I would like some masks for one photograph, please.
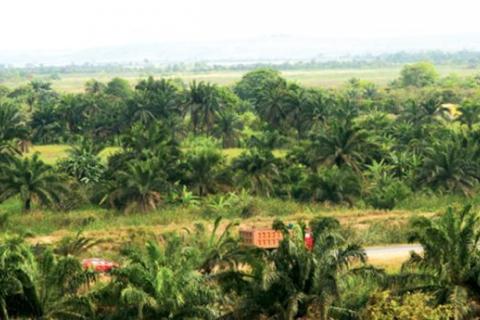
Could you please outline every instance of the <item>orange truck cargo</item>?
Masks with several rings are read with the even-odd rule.
[[[250,228],[246,229],[240,229],[240,237],[243,243],[247,245],[250,245],[266,249],[271,249],[278,248],[280,242],[283,238],[282,232],[274,230],[270,228]]]
[[[270,228],[257,228],[253,227],[251,228],[244,228],[240,229],[240,238],[243,244],[257,247],[265,249],[274,249],[278,248],[283,236],[281,232]],[[304,242],[307,249],[312,251],[314,244],[314,240],[313,235],[310,229],[306,229],[305,232]]]

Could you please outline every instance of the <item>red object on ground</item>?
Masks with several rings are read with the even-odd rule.
[[[118,267],[118,264],[108,260],[99,258],[89,258],[91,259],[86,259],[82,260],[82,265],[84,269],[88,269],[92,270],[96,272],[109,272],[113,269]]]
[[[310,229],[307,229],[305,232],[304,242],[306,247],[308,250],[312,250],[314,246],[314,240],[313,235]]]

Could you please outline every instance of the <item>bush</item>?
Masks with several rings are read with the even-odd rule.
[[[340,310],[362,310],[368,303],[372,293],[379,289],[380,285],[379,277],[358,273],[351,274],[347,274],[340,279],[340,289],[341,294],[340,299],[338,299],[335,305]],[[332,318],[343,320],[352,319],[352,315],[347,313],[341,312],[337,314],[333,311]],[[355,316],[353,319],[357,319]]]
[[[99,157],[91,153],[85,152],[72,154],[69,158],[64,160],[60,161],[58,165],[60,170],[66,173],[70,176],[76,179],[80,182],[84,184],[95,183],[99,182],[105,170],[104,166],[101,163]]]
[[[406,185],[406,184],[399,180],[394,178],[386,178],[374,184],[365,198],[365,202],[373,207],[377,209],[392,210],[398,203],[406,198],[410,193],[410,189]]]
[[[382,160],[382,162],[374,162],[369,166],[369,170],[366,174],[370,181],[365,194],[365,202],[373,207],[377,209],[392,210],[399,202],[403,200],[409,195],[411,191],[407,185],[398,178],[393,176],[391,172],[394,170],[394,166],[385,164]]]
[[[361,194],[361,186],[359,178],[352,170],[335,166],[328,168],[322,168],[316,173],[310,175],[301,183],[300,188],[295,191],[294,195],[298,198],[304,201],[313,201],[339,203],[346,203],[350,205],[353,205],[355,198]]]
[[[407,294],[402,297],[394,297],[389,291],[385,291],[376,294],[371,298],[369,303],[362,314],[361,319],[382,320],[392,319],[405,320],[415,319],[418,320],[446,320],[451,319],[454,314],[454,308],[450,305],[432,305],[432,297],[426,294],[420,293],[413,293]]]
[[[70,183],[68,187],[70,191],[60,198],[58,202],[53,205],[54,209],[66,212],[66,211],[70,211],[81,208],[83,206],[89,203],[89,198],[88,194],[90,193],[87,187],[81,185],[77,183]]]
[[[438,74],[434,67],[431,63],[425,62],[421,62],[417,63],[404,66],[401,72],[400,83],[401,81],[402,86],[407,87],[409,86],[422,87],[433,84],[438,78]]]

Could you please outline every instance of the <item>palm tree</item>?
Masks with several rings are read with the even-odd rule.
[[[35,261],[32,253],[20,238],[8,238],[0,244],[0,319],[9,320],[9,314],[19,314],[23,316],[39,316],[42,314],[40,305],[35,290],[31,290],[34,285],[33,278],[33,274],[35,270]],[[18,299],[23,296],[30,296],[28,310],[17,310],[7,303],[14,297]]]
[[[85,119],[83,114],[86,106],[85,100],[83,95],[66,94],[61,96],[57,107],[59,112],[62,116],[61,120],[64,126],[70,133],[75,134],[80,133],[81,127]]]
[[[183,319],[187,318],[214,319],[215,315],[212,306],[216,295],[214,290],[208,283],[207,278],[194,270],[198,262],[195,249],[191,247],[186,247],[178,236],[174,235],[166,239],[164,246],[160,246],[156,242],[150,241],[146,243],[146,250],[135,249],[127,252],[127,263],[125,267],[114,273],[115,277],[113,281],[114,288],[113,293],[118,296],[120,303],[117,312],[120,319]]]
[[[212,231],[211,229],[209,236],[205,234],[205,230],[202,225],[197,225],[197,233],[195,234],[195,238],[202,253],[203,259],[199,268],[202,273],[211,274],[214,270],[217,274],[223,270],[229,270],[238,266],[237,262],[241,257],[242,252],[239,247],[238,239],[232,236],[232,229],[239,224],[231,221],[224,226],[221,226],[222,217],[219,217],[214,220]],[[221,227],[223,231],[219,231]]]
[[[411,99],[406,102],[405,109],[402,114],[402,118],[408,122],[412,123],[416,126],[420,126],[423,124],[435,122],[443,118],[445,110],[442,107],[443,102],[443,98],[435,92],[428,92],[426,96],[422,96],[415,100]]]
[[[261,150],[268,150],[272,151],[275,148],[281,146],[284,141],[282,136],[280,132],[276,130],[267,130],[258,134],[251,136],[248,142],[247,146],[250,148],[255,148]]]
[[[154,150],[160,146],[166,146],[175,145],[175,142],[172,138],[171,130],[159,122],[154,123],[146,127],[140,123],[135,123],[126,134],[121,137],[121,146],[128,151],[132,151],[138,155],[145,150]]]
[[[221,102],[217,86],[209,83],[192,81],[186,95],[186,105],[190,111],[191,121],[194,133],[196,133],[199,128],[203,130],[206,134],[211,134],[218,110],[219,111]]]
[[[34,142],[44,143],[43,144],[59,142],[63,131],[61,125],[60,116],[53,104],[41,104],[38,108],[34,110],[32,117],[31,124],[33,134],[32,138]]]
[[[473,187],[477,184],[480,177],[478,167],[476,163],[476,145],[464,140],[455,138],[441,141],[435,141],[431,146],[426,149],[423,164],[419,169],[418,180],[436,189],[449,191],[460,192],[466,195],[471,194]]]
[[[134,122],[138,122],[143,125],[147,125],[156,120],[157,119],[148,100],[141,94],[136,94],[134,99],[130,102],[129,106],[130,112],[130,121]]]
[[[91,319],[94,315],[94,308],[91,297],[87,294],[81,292],[96,278],[91,271],[84,270],[79,260],[71,255],[63,256],[56,256],[51,249],[47,249],[36,261],[38,273],[34,279],[37,294],[41,307],[44,319],[77,319],[82,320]]]
[[[310,161],[315,169],[321,164],[344,166],[349,167],[355,171],[359,172],[362,166],[368,160],[368,156],[377,147],[373,142],[369,140],[369,136],[368,132],[351,123],[351,121],[348,120],[344,121],[335,121],[328,126],[324,126],[324,129],[317,135],[313,137],[313,141],[310,153]]]
[[[84,271],[79,261],[71,256],[58,257],[54,255],[50,249],[46,249],[39,257],[35,256],[31,248],[25,244],[22,238],[12,238],[0,243],[0,316],[4,319],[8,319],[10,315],[40,319],[91,319],[93,315],[93,309],[88,297],[80,295],[80,289],[93,279],[89,272]]]
[[[463,123],[467,125],[469,129],[473,129],[472,128],[474,124],[479,122],[480,120],[480,103],[477,101],[467,101],[461,104],[460,111],[461,113],[458,119],[461,123]]]
[[[443,215],[434,219],[423,217],[415,218],[412,222],[412,233],[409,240],[421,244],[423,248],[423,255],[412,253],[410,259],[403,267],[404,272],[420,273],[425,282],[423,286],[416,284],[416,290],[434,291],[439,299],[439,303],[451,302],[456,309],[455,319],[460,319],[462,314],[469,308],[468,297],[477,296],[479,288],[478,277],[480,273],[480,257],[479,253],[480,237],[480,217],[476,211],[472,210],[472,206],[468,205],[458,212],[449,207]]]
[[[220,177],[222,166],[225,160],[223,155],[220,150],[219,150],[213,146],[206,145],[204,146],[198,146],[188,151],[186,162],[189,169],[188,179],[192,185],[192,188],[197,190],[198,196],[203,196],[210,192],[214,191]]]
[[[270,253],[259,253],[256,261],[249,265],[251,272],[244,273],[240,272],[237,278],[224,278],[224,281],[235,279],[237,285],[232,289],[241,295],[241,299],[237,304],[233,313],[241,318],[258,319],[265,317],[271,317],[277,319],[291,320],[307,316],[313,311],[315,315],[311,318],[327,319],[335,307],[332,306],[340,297],[338,280],[341,276],[348,273],[354,262],[364,262],[366,258],[364,250],[357,245],[349,244],[341,235],[339,222],[332,218],[320,218],[313,221],[310,226],[315,237],[313,250],[309,250],[304,243],[304,225],[298,225],[289,230],[283,223],[276,221],[273,226],[283,232],[283,238],[278,249]]]
[[[277,81],[267,82],[260,94],[256,106],[257,111],[263,120],[264,120],[271,126],[276,129],[280,128],[287,115],[288,93],[288,87],[286,81],[280,78]]]
[[[298,140],[304,137],[305,134],[308,130],[313,120],[312,117],[314,112],[311,107],[315,106],[311,102],[311,98],[308,92],[301,88],[297,88],[295,87],[288,90],[287,105],[287,118],[293,125],[297,132],[297,138]]]
[[[27,138],[28,134],[24,118],[21,113],[13,104],[5,102],[0,102],[0,161],[4,161],[17,154],[20,154],[22,150],[19,147],[19,142]]]
[[[279,177],[279,172],[277,164],[277,159],[275,158],[270,150],[261,149],[255,148],[243,153],[233,161],[232,168],[237,174],[236,179],[239,186],[247,188],[257,195],[264,195],[268,197],[271,195],[274,189],[274,180]]]
[[[308,106],[307,110],[311,121],[313,126],[317,125],[321,125],[326,119],[330,109],[335,105],[335,99],[332,99],[332,96],[326,92],[316,89],[311,89],[309,92]]]
[[[40,106],[40,107],[48,105],[54,105],[57,99],[58,95],[55,91],[52,90],[51,83],[45,81],[39,80],[32,80],[28,85],[29,90],[26,92],[28,93],[27,102],[30,107],[30,112],[34,106]]]
[[[115,180],[111,184],[107,186],[106,194],[100,203],[106,203],[115,208],[121,208],[128,212],[137,209],[143,212],[156,209],[163,199],[163,195],[168,189],[168,184],[166,180],[166,176],[160,168],[160,159],[156,158],[152,158],[145,160],[133,160],[127,163],[125,169],[117,172]]]
[[[150,76],[147,80],[143,80],[138,83],[135,88],[137,95],[134,100],[134,104],[137,104],[147,110],[153,117],[161,119],[167,119],[173,116],[179,115],[180,110],[178,107],[179,101],[179,94],[177,85],[174,84],[173,81],[168,79],[155,80]]]
[[[353,205],[355,197],[358,197],[361,193],[361,182],[358,176],[350,170],[346,169],[341,169],[336,166],[331,167],[331,168],[320,170],[317,173],[309,175],[302,185],[305,190],[304,193],[308,196],[308,200],[313,201],[329,201],[333,203],[348,203],[349,205]]]
[[[74,237],[69,235],[62,238],[56,245],[53,252],[61,256],[78,256],[81,254],[86,252],[93,247],[103,242],[104,241],[100,239],[96,239],[84,236],[80,230]]]
[[[33,90],[34,92],[38,93],[42,91],[48,91],[52,90],[50,82],[46,82],[41,80],[32,80],[29,84]]]
[[[239,120],[238,116],[232,111],[220,111],[218,114],[218,119],[215,126],[214,131],[217,137],[220,137],[222,140],[222,144],[223,148],[229,148],[234,147],[238,138],[242,124]]]
[[[74,178],[79,182],[86,184],[99,183],[105,170],[97,153],[102,149],[102,144],[93,144],[89,139],[82,138],[77,145],[68,150],[69,157],[58,162],[57,165],[61,171]]]
[[[27,212],[31,210],[33,202],[37,202],[42,205],[51,205],[60,201],[62,196],[68,193],[68,189],[66,185],[65,180],[62,176],[55,172],[53,168],[39,159],[39,154],[35,153],[31,158],[15,158],[9,163],[0,164],[0,198],[2,201],[18,195],[23,203],[23,210]]]
[[[94,79],[87,81],[85,85],[85,92],[92,95],[97,95],[104,92],[106,89],[107,88],[105,84],[96,80],[92,80]]]

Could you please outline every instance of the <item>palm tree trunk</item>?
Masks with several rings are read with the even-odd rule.
[[[24,205],[24,210],[25,212],[29,212],[31,209],[31,199],[30,197],[26,199],[25,198]]]
[[[319,307],[320,315],[320,319],[323,320],[328,320],[328,312],[327,307],[325,303],[326,302],[322,302]]]
[[[143,303],[142,303],[138,305],[137,310],[138,319],[143,320],[144,316],[143,318]]]
[[[0,300],[0,320],[9,320],[8,312],[6,306],[5,300],[3,298],[1,299]]]

